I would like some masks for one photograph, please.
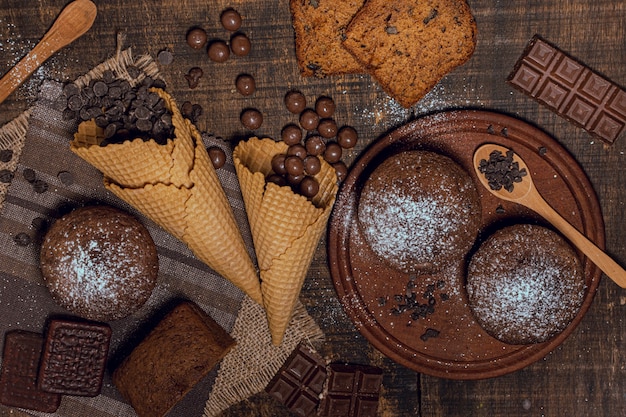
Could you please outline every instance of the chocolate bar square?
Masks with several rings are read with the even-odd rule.
[[[313,350],[301,343],[296,348],[267,386],[266,391],[297,415],[303,417],[312,415],[319,405],[319,396],[323,389],[327,374],[325,361]]]
[[[320,415],[330,417],[377,417],[380,390],[382,383],[382,369],[377,367],[361,365],[331,364],[329,368],[329,373],[326,391],[322,403],[322,407]]]
[[[11,331],[6,334],[3,354],[2,371],[0,375],[0,402],[6,406],[17,407],[48,413],[54,413],[60,405],[61,398],[59,394],[48,393],[41,390],[37,387],[37,373],[43,346],[43,336],[39,334],[25,331]]]
[[[47,392],[62,394],[93,397],[100,393],[109,347],[111,335],[111,329],[107,324],[81,321],[73,321],[61,319],[52,319],[49,324],[43,351],[39,373],[38,384],[39,388]]]

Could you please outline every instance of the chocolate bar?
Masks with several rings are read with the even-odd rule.
[[[303,417],[312,415],[319,403],[319,396],[323,388],[326,377],[326,363],[317,353],[300,343],[268,385],[266,391],[297,415]]]
[[[52,413],[56,411],[60,404],[61,398],[60,394],[47,393],[37,388],[37,373],[43,346],[43,336],[39,334],[25,331],[11,331],[6,334],[3,354],[2,371],[0,375],[0,403],[7,406],[23,408],[41,412]]]
[[[536,35],[532,39],[524,52],[515,65],[514,69],[507,79],[512,86],[546,106],[551,110],[575,125],[584,129],[593,136],[611,144],[626,130],[626,91],[616,84],[595,72],[579,61],[574,59]]]
[[[382,380],[382,369],[377,367],[360,365],[330,364],[326,392],[322,404],[320,415],[328,417],[376,417]]]
[[[100,392],[108,353],[111,334],[111,329],[107,324],[59,319],[52,319],[49,324],[40,365],[38,381],[39,388],[47,392],[80,396],[97,396]]]

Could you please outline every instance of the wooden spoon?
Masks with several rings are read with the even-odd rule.
[[[9,71],[0,81],[0,104],[17,88],[41,65],[52,55],[78,38],[88,31],[95,20],[97,11],[95,4],[89,0],[75,0],[68,4],[61,12],[52,26],[36,46]]]
[[[569,223],[544,200],[535,187],[529,170],[525,163],[516,153],[512,159],[519,164],[519,170],[526,169],[527,175],[522,178],[521,182],[514,183],[514,189],[509,192],[503,188],[494,191],[490,186],[486,177],[479,169],[480,161],[484,160],[489,161],[491,152],[498,149],[504,156],[509,149],[498,145],[486,144],[481,146],[475,151],[473,161],[476,173],[483,186],[494,195],[504,200],[520,204],[536,212],[558,229],[574,245],[609,277],[622,288],[626,288],[626,271],[605,253]]]

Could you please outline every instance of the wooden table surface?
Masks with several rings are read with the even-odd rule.
[[[0,106],[0,126],[33,105],[38,85],[45,79],[72,80],[114,54],[117,47],[132,47],[135,54],[156,54],[165,48],[174,53],[174,63],[160,68],[170,91],[179,102],[187,100],[203,105],[204,113],[197,124],[201,129],[228,139],[247,135],[238,120],[241,109],[254,106],[263,112],[265,122],[257,134],[277,138],[282,126],[292,119],[282,104],[283,95],[292,88],[301,90],[311,100],[323,94],[332,96],[337,103],[337,121],[357,127],[362,141],[345,156],[348,163],[354,160],[367,144],[393,128],[421,115],[445,109],[487,109],[513,115],[541,128],[564,146],[582,166],[598,194],[605,222],[607,251],[620,263],[626,266],[626,192],[622,188],[626,181],[626,136],[608,147],[513,89],[504,82],[529,39],[537,33],[617,83],[626,85],[626,2],[611,0],[515,0],[469,0],[478,25],[478,46],[470,61],[447,76],[430,94],[410,110],[404,110],[387,97],[368,75],[358,74],[322,79],[305,79],[297,71],[288,0],[224,1],[175,0],[149,1],[95,0],[99,14],[91,31],[49,60],[17,91]],[[384,390],[379,411],[381,416],[617,416],[626,415],[626,320],[626,292],[604,277],[590,311],[568,339],[545,358],[517,372],[492,379],[473,381],[454,381],[418,374],[391,361],[378,352],[359,334],[340,306],[327,267],[325,243],[321,242],[300,297],[328,337],[321,351],[332,359],[374,364],[385,368]],[[67,0],[0,0],[0,74],[9,70],[43,35]],[[205,53],[191,50],[185,43],[185,34],[193,25],[205,28],[211,38],[228,36],[219,24],[219,13],[228,6],[236,8],[244,17],[242,30],[251,37],[253,48],[249,56],[218,64],[209,61]],[[286,415],[280,408],[268,406],[265,396],[257,396],[224,414],[233,416]],[[242,97],[233,90],[234,76],[245,71],[255,76],[259,90],[252,97]],[[196,89],[190,89],[183,75],[194,65],[203,68],[205,75]]]

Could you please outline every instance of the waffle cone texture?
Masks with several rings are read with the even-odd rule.
[[[153,140],[136,139],[117,144],[99,145],[104,138],[102,129],[97,126],[93,120],[81,123],[70,146],[71,150],[103,173],[105,187],[186,244],[195,255],[217,273],[228,279],[258,303],[262,303],[260,284],[255,268],[247,252],[229,203],[197,130],[193,124],[182,116],[174,100],[164,90],[152,89],[162,98],[173,115],[174,137],[164,145],[159,145]]]
[[[274,155],[286,152],[287,144],[269,139],[252,138],[247,141],[239,143],[233,152],[233,157],[247,212],[260,271],[262,296],[273,344],[280,345],[290,320],[310,264],[320,238],[325,230],[338,190],[336,171],[327,163],[322,160],[322,171],[315,176],[320,184],[320,190],[312,201],[301,195],[295,193],[287,186],[281,187],[273,183],[266,183],[265,177],[272,172],[271,161]]]

